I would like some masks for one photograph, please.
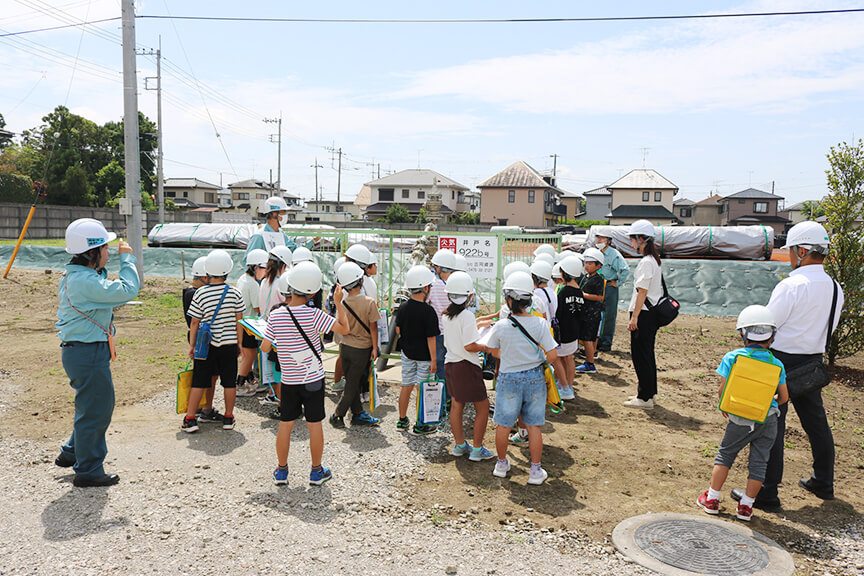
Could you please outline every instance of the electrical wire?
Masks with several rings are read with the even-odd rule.
[[[34,33],[58,30],[81,26],[91,25],[120,20],[123,17],[111,17],[92,21],[88,21],[35,29],[13,32],[5,32],[0,34],[0,38],[9,37],[20,36]]]

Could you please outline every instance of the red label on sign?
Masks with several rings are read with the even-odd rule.
[[[456,253],[457,249],[457,243],[455,237],[439,237],[439,249],[448,249]]]

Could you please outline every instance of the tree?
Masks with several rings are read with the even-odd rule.
[[[824,215],[824,209],[822,205],[819,201],[813,201],[807,200],[802,203],[802,213],[806,216],[808,220],[814,220],[819,217]]]
[[[5,130],[6,123],[4,118],[2,114],[0,114],[0,151],[12,144],[11,133]]]
[[[112,160],[110,163],[104,166],[97,172],[94,184],[97,206],[106,206],[108,202],[118,197],[123,193],[125,184],[125,173],[123,168],[116,160]]]
[[[58,203],[69,205],[91,205],[95,197],[93,189],[88,180],[88,176],[84,167],[79,164],[75,164],[68,167],[63,179],[60,183],[59,190],[60,195],[56,196]]]
[[[391,224],[404,223],[410,223],[412,220],[408,211],[405,207],[398,203],[393,203],[388,209],[384,218],[384,221]]]
[[[829,364],[833,365],[835,358],[853,355],[864,347],[864,141],[860,140],[853,146],[844,142],[830,149],[828,156],[829,168],[826,172],[829,194],[820,204],[825,213],[827,226],[830,233],[832,246],[825,264],[826,270],[843,288],[845,300],[844,306],[828,352]]]
[[[458,212],[451,217],[450,222],[454,224],[460,225],[475,225],[479,224],[479,213],[463,212]]]
[[[16,173],[8,166],[0,165],[0,202],[19,203],[31,203],[35,197],[32,182],[29,177]]]
[[[419,212],[417,217],[415,218],[414,222],[418,224],[425,224],[429,221],[427,212],[424,207]]]

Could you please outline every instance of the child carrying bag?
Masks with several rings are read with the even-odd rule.
[[[766,419],[779,383],[782,368],[772,363],[751,357],[754,350],[750,349],[747,354],[737,356],[724,385],[719,404],[719,409],[726,413],[759,423],[764,423]],[[768,351],[769,355],[773,361],[773,355]]]
[[[185,369],[177,374],[176,400],[175,405],[177,414],[186,414],[188,407],[188,402],[192,386],[194,370],[190,370],[191,359],[187,364]],[[203,394],[199,403],[198,409],[203,409],[206,404],[206,394]]]
[[[546,351],[527,331],[512,315],[509,318],[514,326],[518,328],[526,338],[536,346],[543,353],[544,378],[546,386],[546,402],[552,412],[556,414],[564,411],[564,405],[559,393],[552,368],[545,359]]]
[[[212,337],[212,324],[215,320],[220,310],[226,295],[230,287],[226,284],[222,294],[213,315],[209,321],[201,322],[196,335],[196,343],[193,356],[195,360],[206,360],[208,356],[210,344]]]
[[[422,425],[438,424],[442,421],[445,404],[444,399],[445,385],[444,381],[437,378],[430,378],[421,382],[419,386],[419,392],[417,396],[417,411],[416,422]]]

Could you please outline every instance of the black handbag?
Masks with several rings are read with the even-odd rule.
[[[804,363],[786,372],[786,381],[789,397],[793,399],[803,396],[815,390],[820,389],[828,385],[831,379],[827,366],[824,364],[822,355],[818,355]],[[836,281],[832,281],[834,286],[832,301],[829,317],[825,351],[829,349],[831,340],[838,294],[838,287]]]
[[[645,302],[648,309],[654,311],[656,318],[658,327],[663,327],[669,324],[676,319],[679,313],[680,303],[675,299],[669,295],[665,280],[661,274],[661,281],[663,289],[663,295],[655,305],[651,305],[647,298]]]

